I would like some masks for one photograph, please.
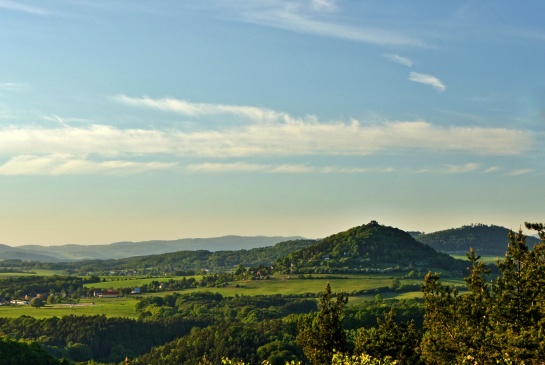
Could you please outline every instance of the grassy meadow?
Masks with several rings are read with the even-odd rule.
[[[317,294],[323,291],[328,282],[334,291],[343,291],[349,294],[354,291],[369,290],[387,286],[391,286],[394,276],[390,274],[367,274],[365,275],[337,275],[332,278],[327,278],[323,275],[313,275],[313,279],[305,279],[283,275],[277,276],[267,280],[244,280],[231,282],[229,286],[223,287],[196,288],[178,291],[180,293],[189,293],[201,291],[217,292],[224,296],[246,295],[251,296],[255,295],[292,294],[303,294],[308,293]],[[158,296],[169,294],[169,292],[157,292],[159,293],[142,294],[137,297],[117,298],[92,298],[82,299],[77,305],[60,304],[50,305],[40,308],[34,308],[27,305],[0,306],[0,317],[14,318],[23,315],[31,316],[36,318],[61,317],[67,315],[105,315],[109,317],[121,317],[136,318],[135,305],[138,299],[149,295]],[[102,289],[125,287],[136,287],[152,281],[181,280],[183,277],[144,278],[106,277],[106,281],[87,285]],[[398,293],[391,292],[381,293],[382,297],[386,299],[403,299],[421,297],[422,293],[418,290],[410,292]],[[376,294],[357,296],[350,296],[348,305],[354,305],[366,300],[373,300]],[[401,284],[419,284],[423,283],[423,278],[406,279],[399,277]],[[463,278],[452,278],[444,281],[456,285],[464,284]],[[200,280],[201,276],[196,276],[196,280]]]
[[[36,308],[24,305],[0,306],[0,317],[15,318],[23,315],[30,316],[39,319],[53,317],[55,316],[60,317],[68,315],[105,315],[108,317],[121,317],[136,318],[137,314],[135,308],[137,301],[135,298],[123,298],[107,299],[94,298],[90,299],[83,299],[77,304],[61,304],[47,305],[44,307]]]

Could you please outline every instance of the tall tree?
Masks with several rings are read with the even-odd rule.
[[[520,229],[518,233],[510,232],[506,258],[497,262],[501,274],[494,280],[488,281],[488,271],[472,249],[468,257],[472,265],[470,274],[466,279],[468,293],[460,295],[456,289],[440,284],[438,276],[430,273],[426,277],[423,287],[425,302],[425,335],[421,345],[423,356],[429,364],[445,364],[460,363],[469,357],[476,364],[494,364],[510,361],[514,363],[541,364],[545,356],[545,245],[542,225],[534,224],[527,224],[528,228],[537,229],[543,241],[530,250],[525,243],[525,237]]]
[[[340,353],[347,351],[347,342],[345,333],[342,324],[344,313],[344,307],[349,298],[340,292],[334,300],[330,285],[328,282],[325,292],[321,295],[319,312],[315,314],[310,314],[304,317],[298,324],[299,332],[297,339],[297,344],[301,346],[307,358],[315,365],[327,365],[331,364],[334,352]]]
[[[393,306],[390,311],[384,315],[383,319],[377,317],[377,327],[365,328],[360,329],[355,345],[355,354],[366,354],[378,359],[382,359],[388,357],[397,360],[402,364],[409,365],[418,365],[422,364],[418,350],[421,338],[421,334],[413,322],[397,324],[396,319],[396,314]]]

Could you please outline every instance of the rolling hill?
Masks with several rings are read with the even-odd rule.
[[[181,251],[197,250],[220,251],[248,249],[271,246],[284,241],[301,239],[301,237],[276,237],[258,236],[248,237],[231,235],[213,238],[192,238],[173,240],[158,240],[138,242],[120,242],[103,245],[72,245],[50,246],[28,245],[14,247],[0,244],[0,259],[18,259],[45,262],[60,262],[84,260],[98,260],[113,259],[160,254]]]
[[[452,254],[463,254],[468,253],[471,247],[480,255],[498,256],[504,256],[507,249],[509,229],[500,226],[479,224],[472,224],[470,225],[465,225],[459,228],[454,228],[417,236],[417,240],[441,252]],[[533,247],[540,240],[532,236],[528,236],[526,242],[529,247]]]

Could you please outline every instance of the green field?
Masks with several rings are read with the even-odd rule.
[[[33,275],[42,276],[63,275],[63,270],[52,270],[38,269],[34,270],[34,269],[29,272],[0,272],[0,278],[3,277],[24,276],[31,276]]]
[[[99,289],[104,289],[126,287],[139,287],[145,284],[149,284],[153,281],[163,282],[167,281],[171,279],[176,280],[182,280],[183,277],[170,276],[168,277],[137,277],[115,276],[111,277],[107,276],[102,278],[106,280],[97,283],[87,284],[86,287],[93,287]],[[186,280],[192,277],[197,280],[201,280],[203,276],[186,276]]]
[[[43,318],[47,318],[55,316],[60,317],[68,315],[105,315],[109,317],[121,317],[136,318],[137,314],[135,309],[136,299],[132,298],[100,299],[98,298],[80,300],[79,304],[74,305],[64,304],[48,305],[41,308],[36,308],[25,305],[0,306],[0,317],[16,318],[25,315],[34,317],[39,319]]]
[[[496,264],[497,260],[501,258],[502,257],[494,256],[486,256],[482,255],[480,260],[486,264]],[[463,260],[468,260],[466,255],[465,254],[463,255],[451,255],[453,258]]]
[[[201,291],[217,292],[226,297],[238,295],[267,295],[280,294],[287,295],[312,293],[316,295],[324,290],[327,283],[331,285],[333,292],[343,291],[349,294],[355,291],[376,289],[380,287],[391,286],[394,276],[390,274],[354,275],[337,275],[333,278],[327,278],[323,275],[313,275],[313,279],[304,279],[282,275],[266,280],[248,280],[231,282],[229,286],[223,287],[196,288],[178,291],[180,293],[189,293]],[[137,318],[135,307],[138,298],[129,297],[127,298],[106,299],[96,298],[82,299],[79,305],[50,305],[40,308],[34,308],[26,305],[0,306],[0,317],[18,317],[22,315],[32,316],[36,318],[61,317],[67,315],[105,315],[109,317],[122,317]],[[89,287],[93,286],[100,289],[137,286],[154,281],[180,280],[182,277],[162,278],[146,278],[106,277],[107,281],[94,284],[88,284]],[[396,293],[392,292],[380,293],[384,299],[402,299],[422,297],[422,293],[418,290],[412,292]],[[367,295],[357,296],[350,296],[348,304],[353,305],[366,300],[373,300],[376,294],[372,293]],[[423,284],[423,278],[409,279],[400,278],[402,284]],[[464,281],[460,278],[444,279],[445,284],[463,285]],[[158,296],[169,295],[169,291],[139,295],[140,298],[149,295]]]

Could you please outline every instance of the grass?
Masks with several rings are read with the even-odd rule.
[[[19,317],[23,315],[31,316],[38,319],[54,317],[55,316],[60,317],[68,315],[105,315],[108,317],[121,317],[136,318],[137,314],[135,309],[136,299],[132,298],[124,298],[106,299],[95,298],[91,299],[82,299],[79,305],[58,304],[37,308],[31,307],[27,305],[0,306],[0,317],[15,318]]]
[[[485,263],[486,264],[496,264],[497,260],[502,258],[503,257],[495,256],[483,256],[485,255],[481,256],[481,261]],[[453,258],[463,260],[468,260],[466,255],[465,254],[463,255],[451,255]]]
[[[121,276],[119,277],[102,277],[107,281],[103,281],[96,283],[86,284],[87,287],[93,287],[99,289],[119,288],[134,287],[139,287],[145,284],[149,284],[153,281],[163,282],[167,281],[171,279],[176,280],[182,280],[183,277],[151,277],[153,278],[145,277],[131,277]],[[186,279],[193,277],[197,279],[197,280],[201,280],[203,276],[186,276]]]
[[[269,280],[249,280],[232,282],[228,287],[218,288],[197,288],[178,291],[180,293],[189,293],[201,291],[217,292],[224,296],[246,295],[303,294],[308,293],[317,294],[324,291],[326,284],[330,282],[333,292],[343,291],[349,294],[354,291],[374,289],[391,285],[394,275],[390,274],[367,274],[365,275],[334,275],[338,278],[329,279],[322,275],[313,275],[313,279],[303,279],[296,277],[289,278],[285,275],[277,276]],[[126,298],[106,299],[96,298],[82,299],[79,306],[59,305],[50,305],[40,308],[34,308],[26,305],[16,306],[0,306],[0,317],[14,318],[23,315],[32,316],[36,318],[61,317],[67,315],[105,315],[109,317],[121,317],[136,318],[137,314],[135,310],[136,298]],[[130,278],[120,277],[113,280],[86,285],[104,289],[109,288],[140,286],[155,280],[161,282],[171,278]],[[417,291],[402,293],[395,293],[391,292],[381,293],[382,297],[386,299],[402,299],[422,297],[422,293]],[[375,294],[359,296],[350,296],[348,305],[354,305],[366,300],[374,300]],[[423,284],[423,278],[409,279],[400,278],[402,284]],[[447,278],[442,282],[457,285],[465,284],[462,278]],[[163,296],[170,293],[164,292],[141,295]],[[179,280],[183,277],[171,277],[175,280]]]
[[[35,270],[33,269],[28,272],[0,272],[0,278],[5,277],[10,277],[31,276],[35,275],[38,276],[43,276],[64,275],[62,270],[53,270],[37,269]]]

